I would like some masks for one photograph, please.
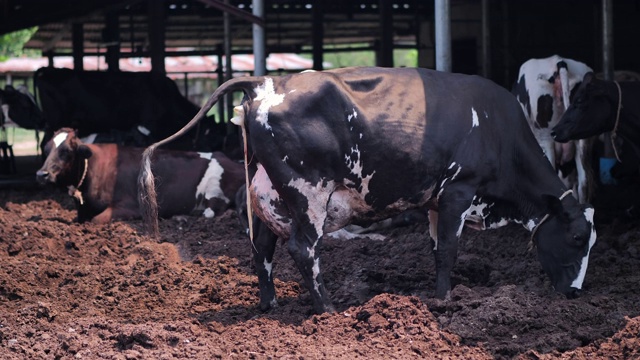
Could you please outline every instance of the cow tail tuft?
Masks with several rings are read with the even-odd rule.
[[[146,231],[152,238],[157,239],[159,236],[158,211],[157,195],[155,185],[155,179],[152,172],[151,165],[151,159],[157,146],[155,144],[150,146],[144,151],[142,156],[141,167],[138,178],[138,199],[140,210]]]
[[[172,135],[149,146],[143,153],[140,171],[138,177],[138,200],[140,210],[146,229],[153,238],[159,238],[158,211],[157,195],[155,185],[155,181],[151,167],[151,160],[153,153],[157,147],[166,144],[183,135],[197,124],[217,102],[221,96],[234,91],[242,90],[245,94],[252,93],[255,86],[264,80],[264,77],[240,77],[228,81],[218,87],[207,101],[193,118],[179,130]]]

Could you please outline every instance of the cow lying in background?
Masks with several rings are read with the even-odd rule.
[[[585,203],[589,201],[593,190],[593,177],[590,162],[591,141],[587,140],[572,141],[565,144],[555,142],[551,134],[551,130],[559,121],[571,101],[571,95],[580,83],[587,72],[592,71],[586,64],[554,55],[548,58],[538,59],[530,59],[521,65],[517,81],[512,90],[523,110],[534,135],[552,165],[566,186],[574,190],[580,202]]]
[[[199,108],[181,94],[176,83],[163,74],[152,72],[125,72],[79,71],[68,69],[45,67],[37,70],[34,76],[34,84],[37,89],[46,126],[42,144],[43,148],[52,137],[54,132],[65,127],[75,129],[79,138],[94,133],[112,135],[111,141],[122,145],[144,147],[177,131],[185,122],[196,114]],[[216,123],[214,117],[207,117],[202,125],[171,145],[171,149],[177,150],[213,152],[222,150],[226,135],[226,123]]]
[[[44,124],[43,115],[36,103],[34,98],[28,91],[26,87],[21,85],[15,88],[11,85],[6,85],[4,90],[0,89],[0,107],[2,111],[0,113],[0,125],[17,125],[26,129],[44,129]]]
[[[284,76],[241,77],[226,82],[217,89],[195,118],[176,134],[151,146],[145,151],[140,177],[142,200],[149,200],[147,214],[153,214],[153,176],[150,165],[156,148],[189,130],[224,94],[243,90],[245,99],[234,122],[246,128],[249,166],[252,170],[249,196],[256,214],[276,235],[254,238],[254,259],[260,286],[260,305],[276,305],[273,283],[272,262],[276,236],[288,239],[288,250],[300,270],[317,312],[335,311],[323,279],[320,263],[322,236],[350,224],[364,224],[388,218],[409,209],[429,208],[430,233],[435,243],[436,280],[435,296],[446,299],[451,288],[451,272],[456,261],[458,241],[465,225],[478,229],[493,229],[515,221],[531,231],[541,264],[556,290],[570,297],[577,296],[585,278],[590,250],[596,240],[592,207],[578,203],[559,179],[529,129],[519,104],[509,92],[482,77],[407,68],[346,68],[319,72],[308,72]],[[157,222],[157,217],[149,216],[146,221]]]
[[[41,169],[37,171],[37,179],[42,183],[48,182],[69,188],[69,193],[74,196],[77,209],[79,222],[90,221],[97,223],[105,223],[118,219],[140,218],[138,199],[137,179],[143,149],[109,144],[84,144],[76,135],[75,131],[69,128],[63,128],[55,133],[53,137],[46,145],[47,157]],[[236,191],[245,181],[243,165],[228,159],[222,152],[206,153],[175,151],[166,151],[159,152],[154,160],[154,166],[158,179],[157,195],[160,203],[160,217],[169,217],[174,215],[200,213],[207,217],[213,217],[232,205]]]
[[[587,73],[584,78],[574,97],[574,101],[565,113],[560,121],[553,129],[552,133],[556,141],[563,142],[590,137],[611,131],[612,142],[617,155],[628,157],[637,167],[637,160],[640,156],[640,82],[634,81],[620,82],[600,80],[592,73]],[[627,151],[625,154],[619,154],[621,147],[615,139],[619,136],[622,140]]]

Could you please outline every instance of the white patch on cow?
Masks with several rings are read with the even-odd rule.
[[[286,156],[282,159],[282,162],[286,163],[288,159],[288,155],[284,155]]]
[[[93,133],[85,137],[80,138],[81,141],[86,144],[94,144],[98,134],[97,133]]]
[[[316,240],[312,246],[307,248],[309,260],[313,260],[312,273],[313,285],[316,292],[319,292],[319,287],[320,285],[316,278],[320,275],[319,260],[320,259],[315,256],[315,251],[318,241]]]
[[[503,218],[496,222],[489,223],[487,228],[490,229],[496,229],[505,226],[510,223],[509,219]]]
[[[222,199],[225,203],[229,203],[229,199],[224,194],[220,186],[221,178],[224,170],[217,160],[211,160],[206,171],[197,187],[195,195],[196,199],[202,194],[206,200],[214,198]]]
[[[317,235],[321,237],[323,233],[323,228],[327,215],[326,208],[330,197],[335,188],[335,181],[330,181],[326,182],[321,179],[314,185],[306,181],[302,178],[297,178],[299,179],[289,181],[288,186],[295,189],[303,196],[307,199],[307,216],[310,222],[314,227]]]
[[[54,143],[56,148],[60,146],[67,138],[68,137],[68,133],[64,132],[61,132],[54,137],[53,140]]]
[[[363,134],[361,132],[359,135],[360,140],[361,139],[363,138]]]
[[[283,214],[279,214],[276,210],[276,204],[281,203],[281,199],[273,187],[273,185],[262,165],[258,164],[257,170],[251,182],[248,195],[251,196],[253,208],[258,216],[264,220],[277,235],[288,240],[290,233],[291,219],[287,217]]]
[[[356,119],[358,114],[357,113],[357,112],[354,107],[353,109],[353,113],[348,115],[347,118],[347,119],[349,123],[352,119]]]
[[[431,237],[434,241],[434,246],[433,250],[437,250],[438,242],[437,228],[438,216],[438,212],[433,210],[428,210],[429,226],[429,233]]]
[[[477,113],[475,109],[473,107],[472,110],[472,127],[476,127],[479,126],[479,121]]]
[[[9,115],[9,113],[10,109],[8,104],[2,104],[1,106],[2,112],[4,116],[4,121],[5,119],[6,124],[13,122]]]
[[[270,108],[271,108],[280,104],[284,101],[285,94],[276,94],[275,91],[272,78],[266,77],[264,84],[260,85],[254,89],[256,96],[255,101],[261,101],[256,114],[256,121],[263,125],[267,130],[271,130],[271,127],[268,123],[268,116]]]
[[[151,132],[150,130],[143,126],[142,125],[138,125],[137,128],[138,131],[146,136],[149,136]]]
[[[363,166],[360,160],[361,158],[361,154],[357,144],[355,148],[351,148],[351,154],[345,154],[345,162],[351,173],[355,175],[360,179],[361,179],[362,187],[361,193],[362,197],[366,196],[369,192],[368,185],[372,178],[375,173],[375,171],[369,175],[363,177]],[[352,160],[353,155],[355,155],[356,161]]]
[[[468,221],[474,223],[469,226],[480,230],[484,230],[485,228],[484,220],[488,214],[484,214],[485,210],[489,208],[493,204],[488,204],[483,202],[475,196],[474,197],[471,204],[468,209],[461,214],[460,220],[460,224],[456,233],[456,237],[460,237],[466,222]]]
[[[338,240],[349,240],[363,238],[368,238],[372,240],[379,241],[387,240],[385,236],[377,233],[355,233],[350,231],[345,228],[344,228],[325,234],[329,237]],[[352,227],[358,225],[349,225],[350,230]],[[363,232],[367,230],[364,227]]]
[[[596,241],[596,231],[593,226],[594,208],[587,208],[584,212],[584,216],[587,221],[591,226],[591,232],[589,240],[589,248],[586,255],[582,258],[580,270],[576,279],[575,279],[570,286],[581,290],[588,266],[588,263],[590,251]]]
[[[203,212],[203,216],[206,218],[213,218],[215,216],[215,212],[210,208],[206,208]]]
[[[198,153],[200,157],[205,159],[210,160],[212,159],[213,155],[212,153],[198,152]]]
[[[527,230],[532,231],[536,226],[535,220],[531,219],[526,223],[523,223],[523,225]]]
[[[272,273],[273,265],[270,261],[269,263],[265,257],[263,264],[267,273],[269,279],[270,281],[272,277]]]
[[[300,161],[300,162],[301,167],[304,163],[304,161]]]
[[[458,167],[456,171],[452,176],[444,178],[441,183],[440,188],[440,189],[437,195],[437,199],[439,199],[441,195],[445,188],[445,184],[453,180],[457,177],[461,170],[461,166],[456,163],[457,162],[452,162],[448,168],[450,170],[454,168],[455,166],[459,166]]]

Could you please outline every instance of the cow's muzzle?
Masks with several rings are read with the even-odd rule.
[[[575,299],[581,296],[582,290],[580,289],[575,288],[571,287],[568,291],[563,294],[568,298],[566,299]]]
[[[48,171],[40,170],[39,169],[36,173],[36,179],[39,184],[46,184],[49,180],[50,182],[50,175]]]

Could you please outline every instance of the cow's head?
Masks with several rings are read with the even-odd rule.
[[[579,295],[586,273],[590,250],[596,240],[596,233],[593,222],[594,210],[591,206],[578,204],[572,196],[564,196],[559,199],[555,197],[545,195],[543,200],[547,203],[548,215],[538,226],[534,231],[532,239],[537,246],[539,260],[544,270],[550,278],[554,288],[568,297],[573,298]]]
[[[552,135],[556,141],[560,142],[581,139],[600,134],[613,129],[619,104],[618,105],[619,95],[615,84],[597,79],[591,71],[585,75],[582,83],[576,92],[572,103],[566,111],[559,122],[552,130]]]
[[[52,138],[45,146],[46,159],[42,167],[37,171],[36,176],[39,183],[43,184],[47,182],[65,186],[70,185],[76,185],[83,169],[84,164],[84,159],[91,157],[92,153],[89,147],[83,144],[76,134],[74,130],[69,128],[64,128],[57,131]]]

